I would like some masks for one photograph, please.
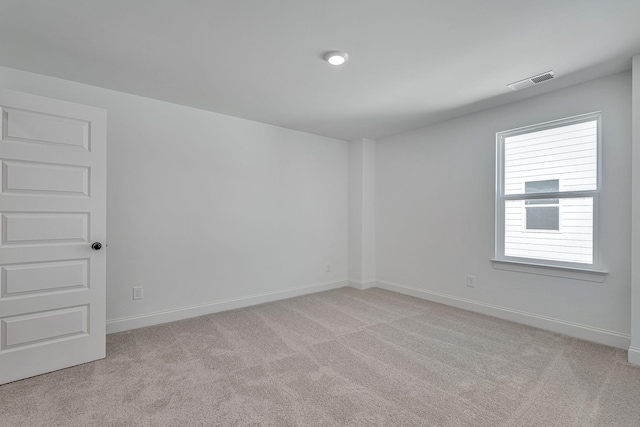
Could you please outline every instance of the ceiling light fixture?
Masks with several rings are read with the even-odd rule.
[[[334,65],[342,65],[348,60],[349,56],[346,52],[340,51],[328,51],[324,56],[324,58],[329,64]]]

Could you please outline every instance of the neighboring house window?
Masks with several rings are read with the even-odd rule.
[[[497,138],[496,248],[496,259],[504,261],[512,261],[572,267],[598,267],[599,261],[597,220],[598,201],[600,186],[600,114],[594,113],[498,133]]]
[[[525,229],[531,231],[538,230],[555,231],[559,231],[559,199],[535,199],[535,200],[525,200]],[[536,181],[529,181],[525,182],[525,194],[530,194],[548,192],[559,192],[559,179],[554,180]]]

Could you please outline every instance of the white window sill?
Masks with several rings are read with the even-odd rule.
[[[510,271],[556,277],[594,282],[603,283],[608,273],[607,271],[594,269],[571,267],[559,266],[507,260],[491,259],[494,269]]]

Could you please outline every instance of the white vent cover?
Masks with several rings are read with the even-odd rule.
[[[518,90],[532,86],[554,78],[555,74],[552,70],[547,72],[543,73],[523,80],[506,85],[513,90]]]

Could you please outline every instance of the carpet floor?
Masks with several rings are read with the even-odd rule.
[[[107,359],[0,386],[0,426],[441,426],[640,426],[640,369],[626,363],[626,352],[490,317],[378,289],[362,291],[344,288],[107,336]]]

